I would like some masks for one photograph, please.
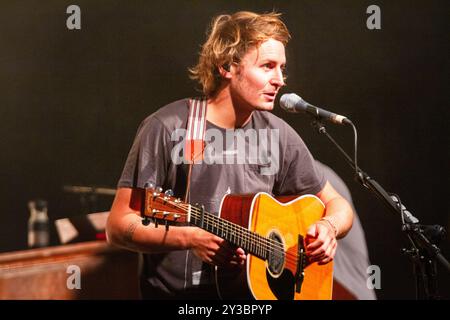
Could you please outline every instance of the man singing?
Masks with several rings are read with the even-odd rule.
[[[190,226],[171,226],[169,230],[142,225],[139,213],[131,207],[132,188],[142,188],[148,183],[174,190],[175,196],[184,197],[189,180],[189,202],[202,204],[208,212],[218,213],[222,196],[228,193],[239,194],[250,194],[263,191],[273,195],[293,195],[314,194],[325,204],[326,212],[322,219],[309,226],[307,235],[309,239],[306,251],[310,261],[325,264],[332,260],[336,252],[337,238],[345,236],[352,226],[353,213],[350,205],[335,190],[315,167],[313,158],[303,141],[295,131],[285,122],[271,113],[278,91],[285,85],[284,70],[286,65],[285,48],[290,38],[289,31],[277,13],[260,14],[249,12],[238,12],[231,15],[221,15],[213,19],[206,42],[202,46],[197,65],[190,69],[191,77],[199,82],[202,88],[206,109],[205,121],[206,143],[212,142],[207,133],[213,132],[215,145],[223,146],[222,150],[215,149],[213,160],[205,150],[205,161],[190,166],[184,162],[176,161],[173,150],[179,141],[174,141],[175,132],[187,129],[189,114],[190,99],[175,101],[163,107],[145,119],[140,126],[126,162],[107,224],[107,235],[109,243],[144,254],[141,275],[141,286],[143,298],[154,299],[214,299],[218,297],[214,279],[213,265],[231,269],[243,267],[247,255],[242,248],[236,248],[221,238],[199,228]],[[244,136],[250,132],[267,133],[271,138],[271,143],[260,143],[265,139],[256,139],[259,144],[256,152],[240,152],[236,148],[236,140],[244,141],[245,147],[241,150],[249,150],[255,146]],[[221,134],[224,139],[217,139]]]

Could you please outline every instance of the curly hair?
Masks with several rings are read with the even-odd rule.
[[[198,81],[202,88],[203,93],[208,97],[213,96],[217,93],[222,81],[222,78],[219,72],[219,67],[224,66],[228,66],[232,63],[239,63],[248,50],[252,48],[257,47],[263,42],[271,38],[280,41],[286,46],[290,38],[289,32],[286,26],[280,19],[281,14],[274,12],[261,14],[245,11],[241,11],[230,15],[226,14],[217,16],[213,19],[207,34],[207,39],[201,49],[198,62],[195,66],[189,69],[191,79]]]

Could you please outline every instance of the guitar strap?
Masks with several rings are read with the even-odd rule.
[[[189,108],[184,153],[184,157],[189,166],[187,180],[185,196],[185,202],[189,203],[190,183],[192,170],[192,166],[196,163],[201,163],[204,157],[204,151],[205,145],[204,140],[206,129],[206,114],[207,102],[206,97],[202,98],[193,98],[189,99]]]

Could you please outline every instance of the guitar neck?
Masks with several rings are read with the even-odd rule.
[[[215,235],[218,236],[232,244],[243,249],[248,253],[265,260],[268,258],[270,252],[273,248],[273,244],[271,239],[261,236],[254,232],[252,232],[241,226],[228,221],[205,211],[201,214],[201,210],[194,207],[192,207],[190,223]]]

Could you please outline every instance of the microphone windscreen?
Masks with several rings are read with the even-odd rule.
[[[283,94],[280,99],[280,104],[281,108],[287,111],[292,112],[297,112],[301,110],[302,109],[306,109],[307,105],[305,101],[299,96],[293,93],[288,93],[290,94]]]

